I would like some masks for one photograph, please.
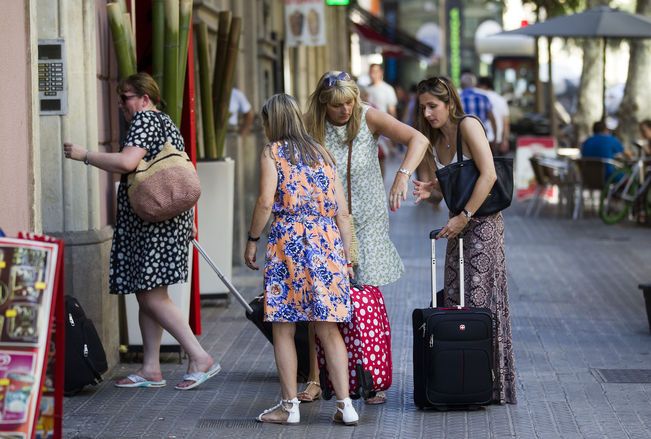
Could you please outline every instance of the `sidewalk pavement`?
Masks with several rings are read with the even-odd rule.
[[[203,306],[201,344],[221,362],[223,371],[193,391],[177,391],[172,387],[184,374],[187,361],[179,365],[174,356],[162,366],[169,386],[158,389],[119,389],[112,386],[112,379],[136,370],[137,364],[122,364],[105,375],[105,383],[64,401],[64,437],[69,438],[289,438],[518,438],[651,438],[651,339],[639,283],[651,281],[651,229],[627,224],[608,227],[593,216],[577,221],[555,217],[550,211],[537,218],[524,217],[525,205],[515,204],[505,213],[509,291],[517,372],[518,405],[488,406],[480,411],[433,412],[416,410],[413,401],[411,309],[427,305],[430,293],[429,230],[445,223],[446,209],[435,210],[429,205],[414,206],[410,202],[397,213],[390,213],[392,237],[405,263],[406,272],[398,282],[383,288],[392,327],[394,378],[385,406],[368,406],[355,401],[361,420],[357,428],[333,425],[334,400],[301,405],[301,425],[286,427],[256,423],[253,418],[280,399],[272,347],[244,316],[243,309],[233,300],[229,307]],[[262,274],[237,267],[233,281],[249,299],[261,291]],[[443,261],[444,245],[438,246],[437,259]]]

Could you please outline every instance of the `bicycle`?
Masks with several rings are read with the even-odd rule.
[[[645,221],[651,217],[651,159],[646,158],[644,149],[641,145],[633,143],[639,150],[638,159],[621,168],[615,170],[608,179],[601,194],[599,209],[599,216],[605,224],[615,224],[627,217],[630,210],[639,220],[643,216]]]

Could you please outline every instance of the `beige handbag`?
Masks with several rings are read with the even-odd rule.
[[[128,175],[127,188],[129,201],[136,215],[146,222],[158,222],[170,219],[194,207],[200,197],[201,191],[200,182],[194,166],[186,153],[177,149],[168,139],[162,117],[157,113],[155,113],[161,123],[165,144],[159,153],[149,161],[141,160],[136,170]]]
[[[354,219],[352,212],[352,204],[351,173],[352,149],[353,141],[350,141],[348,145],[349,147],[347,169],[347,195],[348,209],[350,217],[351,243],[350,242],[349,254],[350,260],[353,265],[358,265],[359,259],[359,244],[356,233]]]

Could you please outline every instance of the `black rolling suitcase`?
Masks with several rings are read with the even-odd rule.
[[[414,380],[414,403],[420,408],[459,409],[470,409],[491,403],[494,383],[493,362],[493,319],[491,311],[485,308],[468,308],[464,306],[464,272],[463,239],[459,236],[459,252],[460,306],[453,308],[437,308],[436,276],[435,238],[440,229],[430,232],[431,248],[431,291],[433,307],[414,310],[412,315],[414,342],[413,356]]]
[[[223,275],[221,271],[211,259],[197,240],[192,240],[193,244],[201,255],[215,272],[224,284],[237,300],[245,309],[246,318],[252,322],[262,333],[266,337],[269,342],[273,344],[272,325],[271,323],[263,321],[264,313],[262,296],[255,297],[251,302],[247,302],[231,282]],[[307,323],[301,322],[296,325],[295,341],[298,363],[298,368],[297,373],[299,381],[306,382],[309,374],[309,340]]]

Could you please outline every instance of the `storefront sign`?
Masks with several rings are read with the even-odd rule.
[[[285,10],[286,47],[307,46],[321,46],[325,45],[325,13],[323,0],[284,0]]]
[[[448,22],[448,53],[450,77],[454,84],[458,86],[460,82],[461,68],[461,53],[462,23],[462,5],[460,1],[456,0],[452,0],[446,3]]]
[[[55,410],[54,379],[51,374],[46,380],[47,364],[54,365],[54,346],[50,343],[53,326],[54,298],[60,294],[61,266],[59,245],[56,241],[46,242],[41,238],[36,240],[0,238],[0,437],[13,439],[39,437],[60,437],[60,431],[55,433]],[[60,402],[62,391],[58,396]],[[49,372],[55,371],[53,366]]]

